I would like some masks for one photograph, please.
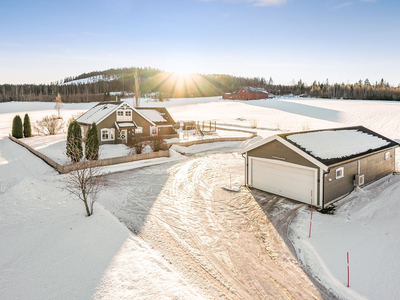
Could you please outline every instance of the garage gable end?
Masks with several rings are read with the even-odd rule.
[[[328,167],[306,153],[300,149],[283,139],[278,136],[273,136],[267,140],[262,144],[252,148],[244,149],[248,157],[255,157],[274,160],[281,161],[298,165],[314,168],[320,168],[324,170],[328,170]]]

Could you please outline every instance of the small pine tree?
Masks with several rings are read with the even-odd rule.
[[[68,128],[67,140],[66,151],[66,155],[70,158],[72,162],[79,162],[81,159],[83,155],[82,144],[82,135],[80,125],[75,121],[73,122],[72,122]]]
[[[28,114],[25,114],[24,119],[24,125],[23,123],[24,132],[23,130],[24,137],[31,137],[31,128],[30,119]]]
[[[93,123],[89,128],[86,141],[85,144],[85,156],[87,160],[98,160],[99,156],[99,143],[97,127],[95,123]]]
[[[22,138],[23,136],[23,132],[22,121],[19,115],[16,115],[13,120],[12,131],[12,136],[16,138]]]

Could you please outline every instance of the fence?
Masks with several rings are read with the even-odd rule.
[[[105,166],[123,163],[155,158],[166,157],[170,156],[169,150],[165,150],[161,151],[134,155],[104,159],[100,159],[94,162],[96,166]],[[85,162],[81,162],[73,164],[65,165],[61,165],[48,157],[29,146],[17,139],[9,135],[9,138],[13,141],[24,147],[47,163],[60,173],[65,174],[70,172],[74,170],[78,170],[86,167]]]
[[[176,144],[180,146],[188,147],[197,144],[212,143],[216,142],[235,141],[245,141],[254,137],[257,136],[257,133],[247,131],[247,133],[252,133],[252,135],[248,137],[235,137],[215,138],[210,138],[205,139],[195,140],[184,142],[176,142],[168,143],[167,146],[169,149],[172,145]],[[224,130],[226,129],[221,129]]]

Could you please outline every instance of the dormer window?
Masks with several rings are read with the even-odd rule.
[[[126,110],[122,110],[122,109],[117,111],[117,121],[132,121],[132,111],[128,109]]]

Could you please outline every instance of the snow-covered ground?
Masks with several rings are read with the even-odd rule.
[[[300,210],[298,215],[291,225],[291,239],[301,263],[324,285],[328,287],[345,299],[398,299],[400,294],[400,258],[399,254],[400,244],[400,236],[398,232],[400,225],[400,216],[398,208],[400,197],[400,176],[392,175],[356,191],[338,203],[334,215],[314,213],[313,218],[311,238],[308,238],[310,217],[310,209],[305,207]],[[347,252],[349,252],[350,264],[350,288],[347,288]]]
[[[176,299],[201,298],[197,291],[189,285],[185,281],[162,256],[148,246],[146,242],[134,235],[111,214],[99,204],[95,204],[95,214],[89,218],[85,217],[82,203],[68,195],[63,189],[63,177],[27,150],[6,138],[1,138],[0,143],[0,293],[2,299],[144,299],[164,297],[168,299]]]
[[[68,162],[68,158],[66,155],[66,142],[67,133],[49,136],[37,136],[29,138],[24,138],[20,140],[34,149],[47,156],[60,164],[64,164]],[[101,145],[99,149],[99,155],[101,159],[111,158],[114,157],[125,156],[129,154],[131,150],[130,148],[123,144],[118,144],[114,145]],[[150,149],[146,149],[147,151]]]
[[[29,290],[32,299],[55,298],[72,298],[76,295],[91,297],[97,291],[103,295],[113,295],[122,298],[145,298],[144,290],[152,295],[162,295],[168,298],[190,298],[198,293],[187,283],[138,237],[132,235],[99,205],[95,206],[98,214],[90,218],[84,218],[81,205],[58,189],[62,184],[55,180],[56,174],[52,169],[20,147],[5,138],[11,131],[12,118],[18,113],[22,116],[29,111],[32,123],[45,115],[55,113],[54,103],[21,103],[0,103],[0,220],[0,293],[4,299],[22,299]],[[400,238],[396,230],[399,226],[400,217],[396,206],[400,192],[400,177],[390,176],[350,195],[340,202],[334,216],[314,213],[312,238],[308,239],[309,212],[307,208],[302,209],[291,227],[293,243],[303,266],[310,269],[317,279],[340,295],[344,299],[397,299],[399,295],[400,263],[398,253]],[[249,129],[257,125],[256,131],[264,138],[285,131],[298,131],[314,129],[362,125],[394,140],[400,141],[400,102],[283,98],[249,101],[228,101],[215,97],[204,98],[174,99],[163,102],[154,102],[142,98],[142,106],[166,106],[175,120],[214,120],[226,126]],[[74,113],[90,109],[95,103],[65,104],[61,114],[65,120]],[[193,153],[219,146],[210,144],[192,146],[180,152]],[[346,288],[346,252],[350,252],[350,288]],[[133,252],[141,259],[130,259],[131,247],[139,253]],[[93,257],[100,260],[99,266],[92,267]],[[234,143],[227,147],[234,148],[245,147]],[[148,265],[145,257],[157,263]],[[84,273],[85,280],[75,280]],[[183,159],[177,153],[174,159]],[[103,246],[107,251],[98,253]],[[165,273],[170,274],[167,283]],[[109,237],[105,242],[104,235]]]

